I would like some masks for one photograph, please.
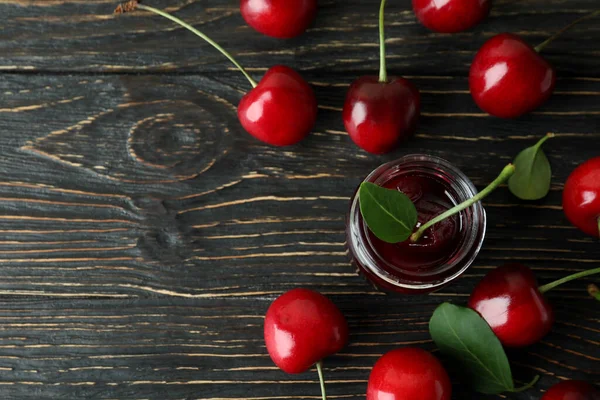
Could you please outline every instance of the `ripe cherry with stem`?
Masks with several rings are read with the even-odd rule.
[[[292,145],[300,141],[310,133],[316,121],[317,111],[317,102],[313,89],[297,72],[286,66],[279,65],[270,68],[261,80],[257,83],[237,61],[224,49],[202,32],[178,18],[164,11],[148,6],[140,4],[138,0],[132,0],[118,6],[114,13],[132,12],[137,9],[147,11],[161,16],[172,21],[203,39],[229,59],[247,79],[253,88],[250,92],[243,96],[238,106],[238,118],[246,131],[256,138],[266,143],[277,146],[283,146]]]
[[[507,264],[491,271],[480,281],[471,294],[468,305],[485,319],[504,346],[509,347],[524,347],[537,342],[549,332],[554,322],[554,313],[550,302],[545,298],[544,294],[562,284],[581,278],[600,273],[600,268],[597,268],[579,272],[538,287],[534,273],[529,268],[522,264]]]
[[[335,353],[344,347],[348,339],[348,327],[344,316],[333,302],[321,294],[312,290],[301,288],[297,288],[284,293],[273,302],[266,313],[264,327],[264,337],[267,350],[274,363],[286,373],[295,374],[305,372],[315,364],[318,373],[323,400],[327,400],[322,368],[322,359]]]
[[[379,13],[380,67],[379,76],[364,76],[359,78],[352,83],[348,91],[343,109],[343,119],[345,127],[351,138],[357,145],[368,152],[375,154],[382,154],[391,151],[403,140],[409,137],[416,127],[420,113],[420,95],[416,86],[406,79],[399,77],[388,77],[387,71],[384,26],[384,20],[386,0],[381,0]]]
[[[556,69],[539,54],[545,47],[569,29],[584,20],[600,15],[600,11],[596,11],[573,22],[534,48],[518,35],[509,33],[503,33],[492,37],[479,49],[471,65],[469,77],[470,92],[477,105],[488,114],[502,118],[516,118],[534,110],[546,101],[553,93],[556,80]]]

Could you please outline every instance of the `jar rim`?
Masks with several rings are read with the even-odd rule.
[[[356,260],[363,267],[380,279],[399,289],[421,291],[433,291],[447,284],[460,276],[472,265],[482,246],[486,230],[486,213],[480,201],[468,208],[472,210],[473,222],[467,240],[461,247],[461,256],[453,260],[443,272],[450,271],[450,273],[435,281],[420,283],[403,281],[380,266],[378,262],[385,261],[380,258],[367,240],[363,240],[359,231],[360,210],[357,190],[351,201],[347,229],[349,250]],[[384,164],[373,170],[363,181],[379,184],[383,184],[382,179],[388,171],[398,170],[402,167],[412,166],[428,167],[434,170],[450,175],[460,191],[458,194],[464,194],[465,199],[461,197],[461,201],[475,196],[478,192],[474,185],[466,175],[451,163],[446,160],[436,156],[424,154],[409,154],[398,159]]]

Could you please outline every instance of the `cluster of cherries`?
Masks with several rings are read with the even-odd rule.
[[[306,289],[293,289],[278,297],[270,306],[265,317],[264,336],[267,349],[272,359],[279,368],[288,373],[301,373],[316,365],[318,370],[324,399],[326,398],[322,371],[321,359],[341,351],[348,341],[348,325],[342,313],[331,300],[314,291]],[[553,308],[543,294],[562,284],[576,279],[600,273],[600,268],[579,272],[539,287],[531,269],[521,264],[507,264],[491,271],[476,285],[468,301],[468,307],[480,313],[504,347],[517,348],[531,345],[542,339],[551,329],[554,322]],[[368,381],[367,400],[450,400],[452,388],[448,374],[438,359],[430,353],[418,348],[406,347],[393,350],[383,355],[374,365]],[[582,164],[573,171],[566,181],[563,194],[563,208],[568,219],[582,231],[596,237],[600,237],[600,156]],[[600,391],[586,381],[566,380],[552,386],[543,396],[541,400],[600,400]],[[589,293],[599,299],[598,293]]]
[[[477,105],[489,114],[503,118],[516,118],[537,108],[551,96],[556,82],[556,71],[538,52],[578,20],[534,48],[517,35],[505,33],[492,37],[478,51],[470,69],[469,79],[470,91]],[[237,66],[254,88],[241,99],[238,109],[238,117],[244,129],[257,139],[275,146],[293,145],[306,137],[313,128],[317,118],[317,102],[313,89],[297,72],[287,66],[273,66],[258,83],[221,47],[192,26],[165,12],[130,0],[116,8],[118,13],[141,9],[163,16],[191,31],[211,44]],[[340,310],[327,297],[307,289],[294,289],[277,298],[266,313],[264,332],[267,349],[275,364],[287,373],[302,373],[316,364],[325,398],[321,360],[341,350],[348,340],[348,326]],[[353,82],[349,89],[343,111],[344,124],[352,140],[366,151],[378,154],[390,151],[415,130],[420,112],[420,93],[409,80],[398,77],[388,77],[385,64],[384,16],[385,0],[381,0],[380,17],[380,76],[364,76]],[[567,281],[600,272],[596,270],[585,271],[539,287],[531,270],[519,263],[494,269],[475,287],[468,304],[485,319],[505,347],[523,347],[537,342],[550,330],[554,320],[552,308],[543,293]],[[401,348],[383,355],[373,367],[368,383],[367,400],[449,400],[451,396],[450,379],[442,364],[429,352],[416,348]],[[312,22],[317,12],[317,0],[240,0],[241,14],[250,26],[263,34],[278,38],[290,38],[302,34]],[[583,164],[572,173],[564,187],[563,206],[568,219],[583,231],[594,236],[600,236],[600,156]],[[463,31],[480,23],[489,13],[492,0],[412,0],[414,12],[423,25],[437,32],[450,33]],[[546,392],[541,400],[600,400],[600,392],[588,383],[580,381],[563,381]]]
[[[550,97],[554,89],[557,71],[538,53],[549,43],[578,20],[534,48],[516,34],[504,33],[492,37],[478,51],[470,68],[469,81],[471,94],[479,107],[491,115],[503,118],[515,118],[534,110]],[[317,116],[317,101],[313,88],[292,68],[280,65],[270,68],[259,82],[255,81],[234,58],[210,38],[178,18],[149,6],[139,4],[139,0],[131,0],[117,7],[118,14],[139,9],[153,12],[167,18],[198,35],[226,56],[246,77],[253,87],[241,100],[238,106],[238,117],[245,130],[257,139],[275,146],[293,145],[306,137],[314,127]],[[420,114],[420,94],[415,85],[402,77],[387,77],[383,20],[386,0],[382,0],[380,10],[380,76],[364,76],[351,83],[343,109],[343,121],[350,138],[361,148],[371,153],[380,154],[391,151],[414,131]],[[304,33],[317,14],[317,0],[240,0],[241,14],[250,26],[263,34],[277,38],[292,38]],[[449,33],[464,31],[481,22],[489,13],[492,0],[412,0],[414,12],[423,25],[436,32]]]
[[[278,297],[267,310],[264,326],[264,336],[267,349],[272,359],[279,368],[290,374],[303,373],[316,364],[321,384],[323,399],[326,400],[321,360],[340,351],[348,342],[348,327],[345,317],[333,302],[318,292],[301,288],[291,290]],[[470,297],[469,306],[481,312],[481,305],[505,302],[505,314],[498,314],[498,309],[488,313],[484,310],[482,315],[505,347],[519,347],[531,344],[541,338],[540,334],[545,334],[553,322],[551,306],[541,293],[531,270],[522,265],[508,265],[494,270],[481,281]],[[448,374],[439,360],[429,352],[416,347],[404,347],[387,352],[377,361],[371,371],[367,388],[367,400],[451,400],[452,387]],[[600,400],[600,391],[586,381],[569,380],[553,385],[540,400]],[[524,327],[535,333],[523,337]],[[540,311],[546,316],[543,320],[537,317]],[[503,320],[498,324],[500,315]]]
[[[469,77],[470,91],[477,105],[491,115],[503,118],[515,118],[535,110],[551,96],[556,82],[556,71],[538,52],[577,21],[534,48],[517,35],[507,33],[499,34],[488,40],[477,53],[471,67]],[[340,310],[328,299],[319,293],[305,289],[293,289],[275,300],[266,314],[264,332],[267,349],[275,364],[287,373],[302,373],[316,364],[325,398],[320,360],[341,350],[348,340],[348,326]],[[592,270],[570,276],[538,288],[533,271],[521,264],[510,264],[495,269],[485,276],[472,292],[468,305],[483,317],[505,347],[524,347],[537,342],[549,332],[554,322],[553,309],[543,294],[562,283],[600,271]],[[388,152],[414,131],[420,112],[420,97],[418,89],[408,80],[398,77],[388,78],[385,66],[385,45],[383,31],[383,16],[385,4],[383,0],[380,9],[381,63],[380,76],[364,76],[353,82],[349,89],[343,111],[344,124],[352,140],[366,151],[377,154]],[[452,397],[450,379],[442,364],[430,353],[418,348],[401,348],[386,353],[375,363],[368,382],[367,400],[448,400]],[[291,37],[303,33],[316,13],[317,1],[262,1],[242,0],[242,14],[248,23],[258,31],[273,37]],[[600,156],[583,164],[572,173],[564,187],[563,208],[569,220],[583,231],[594,236],[600,236]],[[429,29],[444,33],[460,32],[475,26],[487,16],[491,7],[491,0],[413,0],[413,8],[418,19]],[[587,382],[570,380],[558,383],[546,392],[541,400],[600,400],[600,392]],[[316,101],[307,86],[302,85],[305,102],[306,110],[316,109]],[[260,137],[252,133],[244,121],[246,107],[243,99],[239,111],[240,120],[250,133],[268,143],[275,144],[267,135]],[[313,127],[302,126],[286,144],[292,144],[302,139]],[[306,121],[316,116],[312,113],[292,114],[282,109],[283,113],[293,122],[297,116]]]

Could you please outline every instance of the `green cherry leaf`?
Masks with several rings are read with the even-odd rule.
[[[520,152],[514,160],[514,164],[516,168],[515,174],[509,179],[508,184],[510,191],[517,197],[523,200],[537,200],[546,196],[550,190],[551,178],[551,169],[550,164],[546,156],[541,147],[546,140],[554,136],[553,134],[548,134],[535,145]]]
[[[370,230],[381,240],[390,243],[396,243],[406,241],[412,233],[417,223],[417,211],[413,203],[408,196],[397,190],[387,189],[372,183],[364,182],[360,185],[359,194],[360,208],[362,216]]]
[[[457,306],[449,303],[442,303],[434,312],[429,325],[430,334],[441,352],[451,360],[456,369],[462,371],[470,382],[475,391],[486,394],[496,394],[515,391],[511,370],[506,354],[500,342],[484,319],[476,312],[469,308]]]

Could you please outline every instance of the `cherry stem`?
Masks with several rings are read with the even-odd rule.
[[[237,67],[248,80],[254,89],[257,85],[257,83],[246,71],[231,55],[215,42],[203,33],[196,29],[192,26],[186,23],[180,19],[168,13],[152,7],[140,4],[136,4],[138,9],[145,10],[159,15],[172,21],[193,33],[203,39],[224,55],[226,57]]]
[[[600,290],[597,285],[593,284],[589,284],[587,288],[589,295],[596,299],[600,301]]]
[[[555,136],[555,134],[550,132],[549,132],[542,138],[535,144],[536,152],[548,139],[556,137]]]
[[[382,0],[381,2],[379,14],[379,25],[380,47],[380,63],[379,82],[383,83],[387,83],[388,79],[387,78],[386,55],[385,35],[384,28],[384,21],[386,0]]]
[[[508,164],[496,179],[485,188],[473,197],[459,204],[434,218],[424,224],[415,232],[411,235],[410,240],[413,242],[417,242],[428,228],[447,218],[456,214],[476,203],[484,198],[488,195],[503,183],[507,181],[515,172],[516,168],[513,164]]]
[[[599,216],[597,220],[598,226],[599,236],[600,234],[600,218]]]
[[[545,285],[541,286],[538,288],[541,293],[544,293],[551,290],[560,285],[571,281],[580,278],[600,273],[600,268],[596,268],[590,270],[579,272],[565,277]]]
[[[555,39],[574,26],[583,21],[600,15],[600,10],[599,10],[592,13],[582,17],[574,21],[551,36],[546,40],[534,48],[537,52],[541,52],[546,46],[555,40]]]
[[[319,377],[322,396],[322,400],[327,400],[326,393],[325,385],[322,368],[322,361],[320,361],[316,363],[316,366]]]
[[[517,392],[522,392],[527,390],[534,386],[538,381],[540,378],[539,374],[538,376],[537,374],[532,381],[524,386],[517,388],[516,388],[511,392],[519,393]]]

